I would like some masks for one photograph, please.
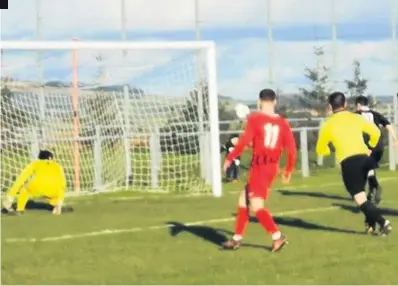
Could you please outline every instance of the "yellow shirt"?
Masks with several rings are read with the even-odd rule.
[[[29,185],[32,187],[33,191],[37,192],[41,195],[46,196],[46,193],[49,193],[58,197],[63,197],[63,194],[66,187],[66,182],[62,166],[58,163],[52,160],[36,160],[25,167],[25,168],[18,177],[10,189],[8,193],[11,196],[15,196],[24,184],[29,180],[28,186]]]
[[[331,151],[328,145],[331,142],[336,150],[336,155],[339,162],[340,162],[349,157],[362,154],[368,154],[369,150],[364,141],[363,137],[363,133],[370,135],[369,146],[374,147],[376,146],[381,135],[379,128],[373,123],[368,121],[360,115],[346,111],[341,111],[334,114],[327,120],[325,122],[321,128],[316,148],[317,155],[325,156],[330,155]]]

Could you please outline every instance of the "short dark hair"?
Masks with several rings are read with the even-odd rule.
[[[363,106],[368,106],[369,104],[369,99],[367,97],[363,96],[358,96],[357,98],[356,96],[355,103],[355,104],[359,104]]]
[[[332,108],[332,110],[336,110],[339,109],[344,108],[344,107],[346,103],[346,99],[345,95],[341,92],[334,92],[330,94],[328,98],[328,102]]]
[[[38,157],[39,160],[50,160],[54,158],[53,153],[47,150],[40,150]]]
[[[259,95],[259,99],[262,101],[272,101],[276,100],[276,94],[274,90],[270,89],[264,89],[260,91]]]

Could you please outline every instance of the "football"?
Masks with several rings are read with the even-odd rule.
[[[250,111],[249,107],[246,105],[239,103],[235,106],[235,111],[238,118],[240,119],[244,119],[249,115]]]

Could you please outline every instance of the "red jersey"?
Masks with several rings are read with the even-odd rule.
[[[273,116],[260,112],[255,112],[248,116],[246,127],[244,132],[239,139],[238,143],[232,152],[227,156],[227,160],[231,161],[240,155],[246,146],[252,143],[252,158],[251,167],[265,167],[269,165],[274,167],[279,165],[279,161],[283,150],[287,150],[287,161],[285,169],[285,173],[291,173],[294,169],[297,151],[296,150],[296,144],[294,136],[288,121],[278,115]]]

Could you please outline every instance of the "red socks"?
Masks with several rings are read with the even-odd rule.
[[[249,220],[249,216],[248,209],[243,207],[239,207],[238,210],[237,216],[236,216],[235,235],[241,237],[243,236],[245,230]]]
[[[279,231],[278,227],[275,223],[270,212],[267,209],[263,208],[256,212],[256,217],[259,222],[263,227],[269,234],[273,234]]]
[[[266,209],[264,208],[256,212],[256,217],[259,222],[268,233],[272,235],[278,233],[279,233],[279,229],[277,225],[275,223],[270,212]],[[244,232],[249,221],[249,214],[248,209],[243,207],[239,207],[238,212],[236,217],[235,232],[234,239],[237,240],[241,240],[243,237]]]

